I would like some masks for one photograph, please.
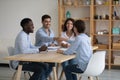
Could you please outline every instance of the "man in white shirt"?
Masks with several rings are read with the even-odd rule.
[[[39,53],[41,51],[45,51],[47,48],[45,45],[40,47],[40,48],[33,46],[31,42],[29,34],[32,33],[33,33],[34,29],[34,26],[32,20],[29,18],[25,18],[21,21],[20,25],[22,26],[22,29],[17,36],[15,42],[15,52],[14,50],[15,54],[14,52],[15,55],[23,53],[22,54],[37,53]],[[47,63],[27,62],[22,62],[23,67],[22,70],[24,70],[34,72],[34,73],[30,78],[29,80],[46,80],[48,76],[52,69],[52,66],[48,66],[50,65]],[[13,61],[14,67],[16,69],[17,69],[19,62],[20,61]]]

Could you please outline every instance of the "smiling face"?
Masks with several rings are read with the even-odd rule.
[[[73,26],[73,23],[70,19],[66,24],[67,30],[70,30],[68,31],[72,30]]]
[[[73,33],[73,27],[74,19],[70,18],[67,18],[66,21],[65,21],[63,26],[62,27],[63,32],[67,32],[65,31],[71,32],[72,31]]]
[[[32,33],[33,33],[34,29],[34,26],[32,20],[29,18],[24,18],[20,23],[20,24],[23,29],[23,31],[27,33],[27,34]]]
[[[49,29],[51,25],[51,19],[49,18],[47,18],[42,21],[43,27]]]
[[[34,26],[32,21],[29,21],[29,23],[25,25],[25,28],[27,32],[32,33],[34,32]]]

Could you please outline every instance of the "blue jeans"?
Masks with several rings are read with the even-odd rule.
[[[72,72],[79,73],[83,73],[83,72],[80,68],[79,69],[77,64],[76,64],[72,64],[74,65],[69,65],[65,67],[66,80],[77,80],[77,78],[76,74],[75,74]]]
[[[52,63],[39,63],[35,62],[31,62],[27,64],[23,64],[23,66],[22,70],[25,71],[23,70],[28,71],[34,72],[32,76],[31,76],[29,80],[47,80],[47,78],[51,72],[52,71],[52,67],[55,65]]]
[[[71,59],[71,60],[66,61],[62,63],[62,67],[65,73],[65,70],[66,66],[76,64],[76,63],[75,59]],[[66,74],[65,75],[66,77]]]
[[[75,59],[71,59],[71,60],[66,61],[62,63],[62,66],[63,70],[64,70],[66,66],[74,64],[76,64],[76,60]]]

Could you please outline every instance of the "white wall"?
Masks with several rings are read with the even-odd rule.
[[[35,37],[35,33],[38,28],[41,27],[41,17],[42,15],[47,14],[51,15],[52,19],[52,26],[51,26],[54,31],[57,37],[58,33],[58,5],[57,0],[0,0],[0,63],[5,63],[6,61],[2,58],[8,55],[7,48],[9,46],[14,46],[15,39],[17,34],[21,29],[20,24],[21,19],[26,18],[24,17],[28,17],[32,19],[34,23],[35,29],[34,34],[31,34],[31,36],[34,44]]]

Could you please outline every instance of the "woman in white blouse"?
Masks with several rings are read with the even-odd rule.
[[[71,47],[69,46],[73,43],[71,42],[74,42],[75,38],[75,34],[73,30],[74,19],[70,18],[66,19],[66,20],[63,26],[62,27],[63,32],[61,34],[61,39],[62,37],[64,41],[61,42],[61,46],[65,48]],[[67,61],[62,63],[62,65],[64,71],[66,66],[72,64],[70,65],[75,64],[76,60],[75,62],[75,59],[74,59]]]
[[[73,30],[73,27],[74,19],[70,18],[67,18],[63,26],[62,27],[62,31],[64,32],[61,33],[61,37],[66,39],[66,40],[61,42],[61,46],[64,47],[69,47],[71,43],[75,40],[75,34]]]

